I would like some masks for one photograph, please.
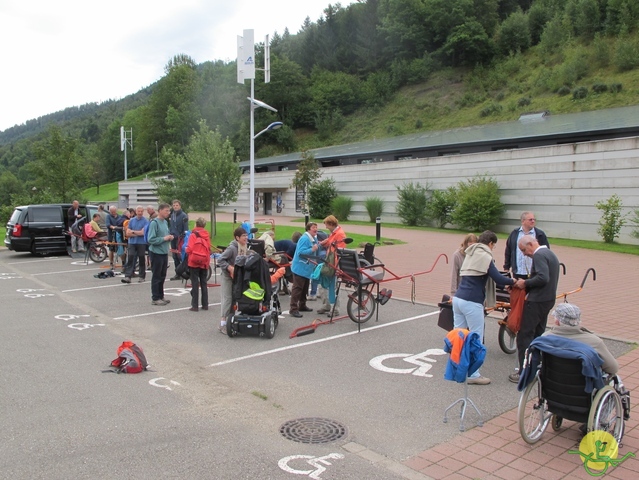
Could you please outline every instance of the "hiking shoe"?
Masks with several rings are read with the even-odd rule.
[[[508,376],[509,381],[513,383],[519,383],[520,375],[519,373],[513,373]]]
[[[160,299],[158,300],[154,300],[152,301],[152,305],[164,306],[168,304],[167,303],[165,300]]]
[[[313,309],[306,307],[304,307],[299,309],[300,312],[312,312],[313,310]]]
[[[198,307],[191,307],[190,306],[189,311],[198,312]]]
[[[203,309],[201,310],[208,310],[208,305],[200,307]]]
[[[130,284],[131,283],[131,279],[128,277],[126,277],[122,279],[121,278],[121,282],[126,284]]]
[[[295,311],[293,312],[289,312],[289,314],[293,317],[298,318],[302,318],[303,316],[299,311]]]
[[[178,275],[174,275],[174,276],[170,278],[170,281],[174,281],[179,280],[182,278]]]
[[[318,315],[319,314],[328,313],[330,313],[330,309],[325,307],[322,307],[317,310]]]
[[[487,385],[491,383],[491,379],[481,376],[473,378],[468,378],[467,383],[470,385]]]
[[[144,277],[140,277],[138,281],[138,283],[143,283],[145,282],[145,278]]]
[[[163,301],[167,304],[171,303],[171,301],[166,299],[162,298],[162,302]]]
[[[222,325],[218,327],[218,331],[222,334],[227,335],[227,330],[226,325]]]
[[[340,314],[339,310],[334,310],[336,311],[332,312],[330,310],[326,313],[328,314],[326,315],[330,317],[331,315],[334,316],[339,316]]]
[[[307,297],[307,301],[316,301],[317,299],[317,295],[311,295]]]

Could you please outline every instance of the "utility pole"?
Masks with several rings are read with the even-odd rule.
[[[127,181],[128,177],[128,171],[127,173],[128,168],[127,161],[127,143],[130,147],[132,151],[133,147],[132,138],[132,128],[126,131],[122,125],[120,130],[121,136],[120,140],[121,144],[121,149],[124,153],[124,181]]]

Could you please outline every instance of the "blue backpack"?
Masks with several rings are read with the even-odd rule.
[[[149,244],[148,240],[149,230],[150,225],[156,220],[154,219],[153,218],[144,228],[144,243],[148,245]]]

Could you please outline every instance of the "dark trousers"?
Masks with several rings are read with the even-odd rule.
[[[540,336],[544,333],[546,328],[548,315],[555,304],[555,299],[543,302],[535,302],[525,301],[523,309],[523,313],[521,322],[521,326],[516,338],[520,371],[523,367],[523,363],[526,350],[534,339]]]
[[[306,303],[307,301],[307,294],[309,289],[310,279],[297,275],[293,274],[293,285],[291,290],[290,305],[289,312],[294,312],[298,311],[307,307]]]
[[[208,269],[190,267],[190,280],[192,285],[191,294],[192,297],[191,306],[198,309],[199,299],[199,290],[201,287],[202,297],[202,307],[208,307],[208,290],[207,279]]]
[[[136,261],[138,261],[139,271],[139,277],[144,279],[146,275],[146,264],[145,260],[146,244],[128,244],[128,259],[127,264],[125,270],[125,277],[132,278],[135,267]]]
[[[176,276],[177,274],[177,268],[181,262],[181,254],[179,253],[172,253],[172,257],[174,262],[174,268],[176,271]],[[180,238],[176,237],[171,241],[171,250],[173,250],[177,251],[179,239]]]
[[[168,268],[168,255],[164,254],[157,254],[150,251],[149,254],[151,261],[152,278],[151,282],[152,300],[159,300],[164,298],[164,284]]]

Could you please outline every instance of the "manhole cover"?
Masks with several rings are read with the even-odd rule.
[[[347,434],[347,430],[345,426],[338,422],[333,420],[322,418],[300,418],[302,419],[291,420],[284,423],[280,428],[280,433],[286,438],[293,441],[310,444],[317,444],[333,442],[343,437]]]

